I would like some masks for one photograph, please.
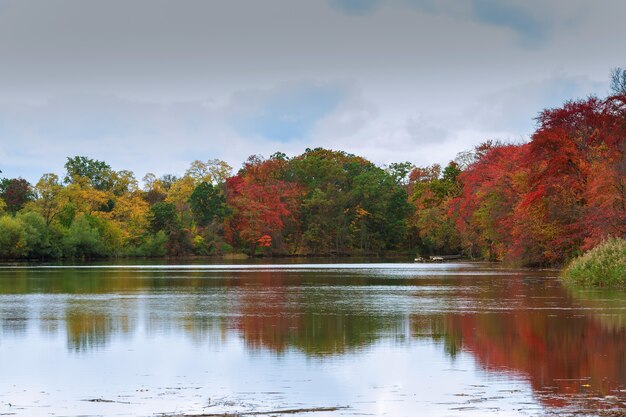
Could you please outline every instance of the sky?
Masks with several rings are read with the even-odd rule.
[[[236,169],[252,154],[268,156],[279,150],[293,157],[308,148],[323,147],[358,154],[380,165],[408,161],[421,166],[446,163],[458,153],[489,139],[516,142],[527,141],[536,126],[534,119],[543,108],[559,106],[566,100],[608,94],[610,69],[626,66],[626,2],[619,0],[251,0],[0,0],[0,168],[6,177],[23,177],[34,183],[47,171],[61,174],[67,157],[79,155],[106,161],[116,170],[130,169],[140,178],[148,172],[182,174],[192,160],[224,159]]]

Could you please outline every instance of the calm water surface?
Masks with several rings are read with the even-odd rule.
[[[535,416],[624,407],[626,400],[626,292],[566,291],[556,279],[557,271],[511,270],[488,264],[362,264],[182,265],[131,265],[0,267],[0,415],[35,416],[140,416],[260,412],[321,407],[348,407],[305,414],[312,416],[374,415],[379,416]]]

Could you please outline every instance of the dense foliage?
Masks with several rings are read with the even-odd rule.
[[[626,95],[616,95],[606,99],[590,98],[566,103],[563,107],[541,112],[536,132],[526,144],[505,144],[489,141],[460,155],[446,166],[414,167],[409,161],[380,168],[364,158],[339,151],[316,148],[291,158],[279,152],[267,158],[252,155],[234,176],[225,161],[194,161],[183,176],[146,174],[140,184],[131,171],[115,171],[105,162],[79,156],[67,159],[64,175],[46,174],[33,186],[22,178],[0,179],[0,257],[6,259],[38,259],[143,256],[217,255],[235,252],[270,255],[342,255],[400,253],[425,255],[462,253],[472,257],[534,265],[560,264],[599,244],[605,237],[626,237]]]
[[[626,94],[602,100],[595,98],[567,103],[561,108],[546,110],[538,117],[538,128],[529,143],[521,145],[505,145],[488,143],[478,149],[476,158],[459,177],[463,185],[461,194],[451,205],[465,249],[470,253],[494,259],[506,259],[532,265],[561,263],[593,247],[607,236],[626,237]]]

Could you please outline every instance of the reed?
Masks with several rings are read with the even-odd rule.
[[[588,287],[599,287],[626,288],[626,240],[618,238],[608,238],[591,250],[580,256],[572,260],[562,273],[562,279],[569,284]]]

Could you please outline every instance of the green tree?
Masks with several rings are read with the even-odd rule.
[[[182,229],[177,213],[176,206],[174,203],[161,202],[153,205],[150,209],[148,217],[151,231],[158,237],[160,232],[164,232],[167,237],[166,250],[169,255],[181,255],[186,253],[190,253],[193,247],[188,231]]]
[[[26,249],[26,257],[33,258],[46,259],[60,256],[60,248],[58,242],[58,236],[54,236],[53,230],[46,223],[45,218],[38,213],[32,212],[21,213],[16,216],[17,220],[21,223],[23,239]]]
[[[150,209],[149,216],[149,222],[152,232],[164,231],[168,231],[179,227],[178,219],[175,204],[162,202],[154,204]]]
[[[110,166],[105,162],[93,159],[83,156],[76,156],[72,158],[67,157],[67,161],[65,165],[66,173],[63,181],[67,184],[76,182],[77,178],[83,177],[88,179],[89,183],[97,190],[110,190],[114,184],[114,180],[113,171]]]
[[[117,226],[108,220],[88,215],[80,215],[75,219],[65,235],[64,241],[65,251],[66,255],[71,257],[88,258],[109,257],[117,255],[121,252],[122,244],[121,232]]]
[[[82,215],[74,220],[67,233],[64,239],[65,253],[71,257],[85,257],[90,258],[104,256],[104,246],[102,242],[97,228],[89,220],[88,216]]]
[[[410,180],[409,177],[410,172],[416,167],[410,162],[403,162],[401,163],[392,163],[387,166],[385,170],[393,179],[396,184],[404,186],[408,185]]]
[[[359,242],[359,248],[368,251],[374,251],[378,252],[385,249],[397,248],[405,240],[407,229],[406,218],[412,210],[407,200],[407,194],[394,177],[380,168],[370,164],[358,175],[354,179],[354,185],[350,193],[353,206],[356,207],[353,223],[354,230],[357,234],[354,240]]]
[[[10,215],[5,215],[0,218],[0,256],[4,258],[21,258],[26,257],[28,249],[26,246],[23,230],[23,226],[20,220]]]
[[[305,193],[303,197],[300,218],[300,224],[302,239],[300,252],[327,253],[338,253],[347,252],[351,246],[350,242],[351,238],[349,227],[350,221],[349,217],[350,197],[347,192],[351,187],[348,169],[348,165],[351,161],[358,164],[366,164],[367,161],[346,153],[317,148],[312,150],[308,149],[301,155],[291,159],[287,168],[286,177],[304,187]]]
[[[285,175],[299,183],[306,191],[303,198],[300,214],[303,245],[309,251],[321,253],[332,253],[349,252],[355,249],[371,252],[377,252],[386,249],[399,247],[406,235],[406,215],[412,208],[408,205],[403,183],[409,163],[394,165],[386,171],[364,159],[347,153],[318,148],[313,150],[308,149],[304,154],[291,159]]]
[[[194,219],[197,225],[204,227],[208,226],[212,221],[222,221],[227,211],[226,200],[223,194],[218,187],[215,187],[210,183],[203,181],[195,187],[189,199],[189,203],[193,214]]]

